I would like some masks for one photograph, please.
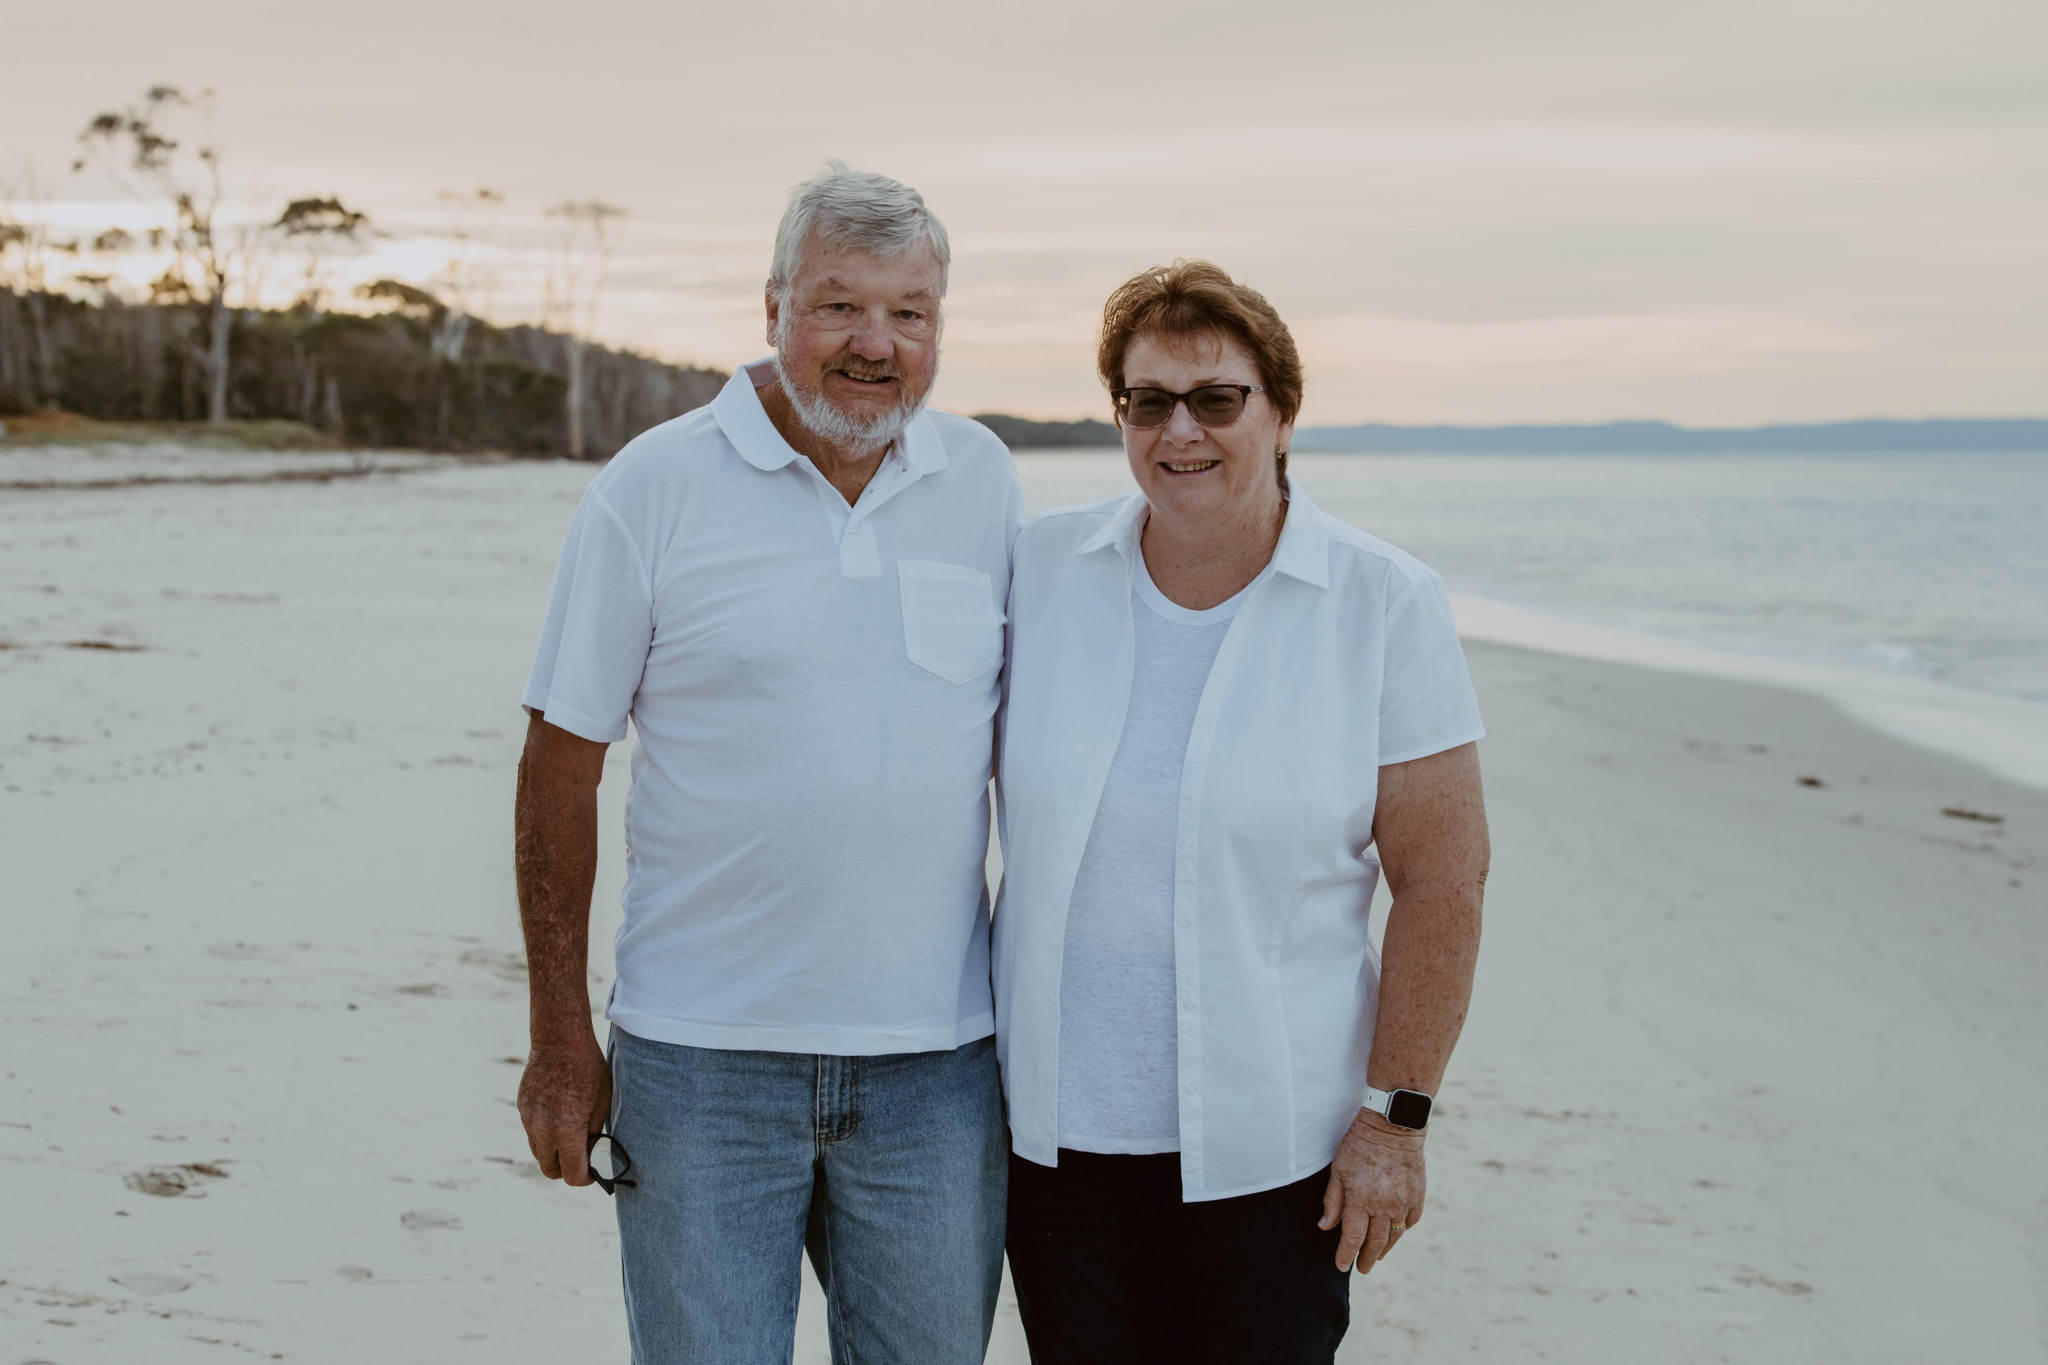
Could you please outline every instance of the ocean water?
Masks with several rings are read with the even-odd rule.
[[[1456,597],[1466,633],[1562,650],[1786,683],[1827,693],[1872,722],[2028,781],[2048,785],[2048,455],[1610,456],[1300,456],[1293,473],[1324,509],[1410,551],[1441,572]],[[1029,504],[1034,510],[1113,495],[1132,487],[1120,452],[1020,455]]]

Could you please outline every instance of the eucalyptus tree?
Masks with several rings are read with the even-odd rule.
[[[433,355],[450,364],[460,364],[472,321],[489,312],[497,280],[492,220],[505,205],[505,195],[487,186],[471,191],[442,191],[436,198],[450,213],[450,223],[441,235],[451,244],[442,272],[440,295],[446,306],[436,317],[432,342]]]
[[[546,284],[545,302],[548,325],[562,334],[567,378],[566,413],[568,453],[573,460],[585,458],[587,397],[585,352],[595,330],[597,314],[625,209],[596,200],[563,202],[547,212],[557,226]]]
[[[190,300],[206,318],[207,346],[190,348],[205,377],[207,418],[213,423],[227,420],[233,317],[227,298],[251,246],[248,234],[230,231],[221,219],[226,194],[222,171],[223,153],[212,124],[213,95],[209,89],[191,97],[172,85],[151,86],[136,103],[96,115],[79,135],[80,154],[73,166],[74,173],[96,164],[127,192],[142,200],[166,205],[170,219],[152,239],[172,253],[171,265],[152,287],[152,296],[161,301]]]
[[[338,197],[304,198],[291,201],[269,227],[306,258],[305,275],[298,302],[316,317],[323,313],[328,286],[326,267],[329,257],[363,248],[374,232],[367,214],[348,208]]]
[[[50,285],[49,262],[51,252],[64,250],[67,244],[53,241],[49,230],[48,195],[31,164],[24,164],[16,175],[0,179],[0,286],[17,295],[18,309],[27,316],[26,336],[17,340],[17,326],[0,326],[0,389],[9,390],[30,407],[51,400],[56,388],[56,360],[47,315]]]

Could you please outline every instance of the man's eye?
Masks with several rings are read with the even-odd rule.
[[[897,315],[899,320],[908,321],[913,321],[922,320],[923,316],[921,313],[914,310],[899,310]]]
[[[854,307],[850,303],[842,302],[835,302],[824,305],[828,310],[839,312],[850,312],[854,311]]]

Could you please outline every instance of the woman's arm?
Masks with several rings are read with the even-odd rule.
[[[1476,746],[1470,743],[1438,754],[1381,768],[1373,835],[1393,899],[1383,946],[1383,967],[1368,1078],[1372,1087],[1436,1093],[1466,1016],[1480,936],[1482,899],[1490,854]],[[1421,1216],[1425,1193],[1424,1134],[1398,1129],[1377,1114],[1361,1109],[1333,1160],[1321,1227],[1343,1226],[1336,1264],[1366,1273]]]

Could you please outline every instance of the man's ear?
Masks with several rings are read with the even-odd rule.
[[[776,346],[780,307],[780,303],[776,289],[770,284],[764,289],[766,321],[766,340],[772,347]]]

